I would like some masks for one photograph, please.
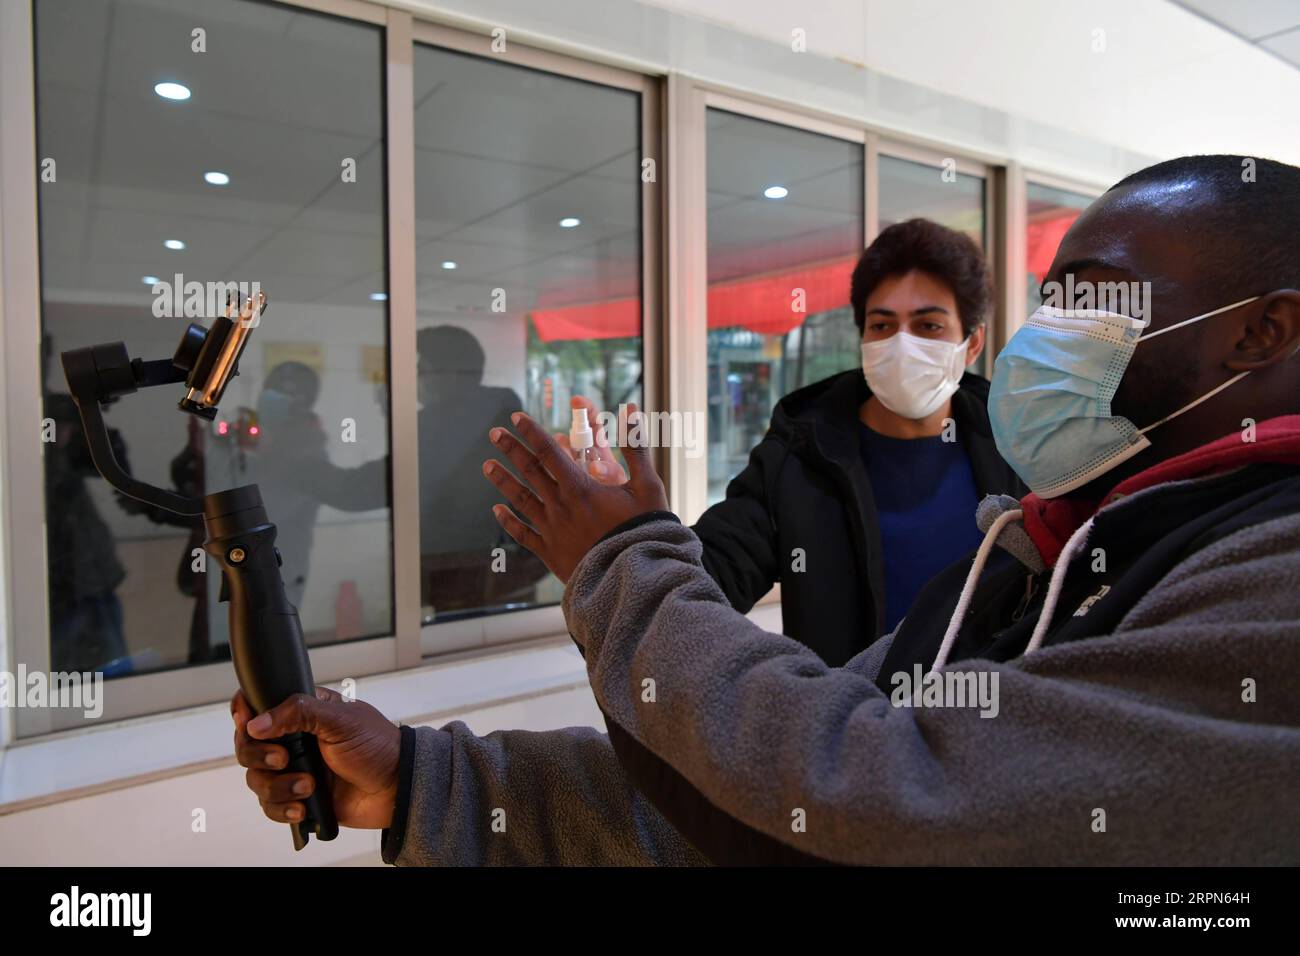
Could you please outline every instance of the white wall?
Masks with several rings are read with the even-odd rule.
[[[1159,158],[1191,153],[1232,152],[1300,163],[1300,71],[1167,0],[883,0],[790,2],[786,0],[649,0],[656,5],[788,45],[794,28],[806,30],[809,52],[861,66],[1020,117]],[[1033,161],[1033,153],[1013,157]]]
[[[287,827],[267,820],[244,782],[245,771],[230,757],[221,765],[81,798],[0,816],[0,866],[314,866],[336,864],[380,865],[378,831],[341,830],[339,838],[329,843],[311,843],[303,852],[294,852]],[[464,720],[476,734],[511,728],[546,730],[577,725],[601,725],[601,716],[588,687],[579,687],[452,715],[430,722],[440,726],[453,719]],[[193,832],[194,809],[204,810],[206,832]]]

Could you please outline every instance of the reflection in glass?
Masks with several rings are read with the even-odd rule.
[[[608,410],[641,397],[641,155],[639,97],[634,93],[418,44],[415,50],[417,267],[422,622],[432,623],[557,602],[563,589],[532,554],[514,544],[490,512],[501,496],[481,475],[482,462],[496,454],[487,437],[490,427],[508,426],[510,413],[523,409],[553,431],[568,431],[570,396],[583,394]]]
[[[1066,232],[1082,212],[1092,201],[1091,197],[1029,182],[1026,189],[1027,201],[1026,267],[1027,273],[1026,301],[1027,305],[1026,315],[1032,314],[1041,303],[1040,287],[1045,279],[1060,243]]]
[[[751,449],[761,440],[776,402],[787,393],[858,364],[858,340],[849,305],[850,276],[863,247],[863,173],[861,145],[710,108],[707,121],[708,207],[708,503],[722,500],[727,483],[743,468]]]
[[[127,396],[105,411],[124,461],[141,477],[193,496],[257,481],[278,534],[286,583],[310,644],[393,632],[388,470],[386,306],[371,295],[385,289],[385,253],[382,31],[374,26],[250,0],[36,0],[38,154],[56,159],[56,176],[39,184],[46,415],[55,423],[54,440],[44,445],[52,665],[57,669],[101,669],[116,676],[228,657],[227,608],[218,603],[219,574],[206,572],[200,525],[115,495],[89,466],[56,354],[72,348],[122,339],[133,357],[169,358],[189,321],[209,325],[226,297],[209,294],[208,283],[258,284],[271,303],[211,424],[181,413],[161,390]],[[209,54],[191,50],[194,24],[205,24]],[[191,96],[177,100],[156,91],[163,84],[180,84]]]

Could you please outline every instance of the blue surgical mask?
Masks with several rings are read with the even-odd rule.
[[[1111,402],[1138,343],[1255,301],[1257,295],[1144,335],[1145,321],[1101,310],[1067,310],[1046,306],[1040,307],[997,356],[988,401],[991,426],[999,453],[1039,498],[1055,498],[1078,488],[1149,447],[1148,432],[1206,400],[1249,374],[1242,372],[1164,418],[1140,429],[1125,417],[1112,415]]]

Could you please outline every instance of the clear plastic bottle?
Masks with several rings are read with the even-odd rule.
[[[585,473],[590,474],[597,470],[596,463],[599,461],[594,443],[594,435],[587,416],[587,409],[575,407],[572,411],[572,420],[569,436],[569,444],[575,460],[581,465]]]

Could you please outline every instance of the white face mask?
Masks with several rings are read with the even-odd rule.
[[[886,339],[861,344],[863,374],[874,396],[889,410],[907,419],[923,419],[936,411],[958,390],[967,362],[969,338],[958,343],[922,338],[900,331]]]

